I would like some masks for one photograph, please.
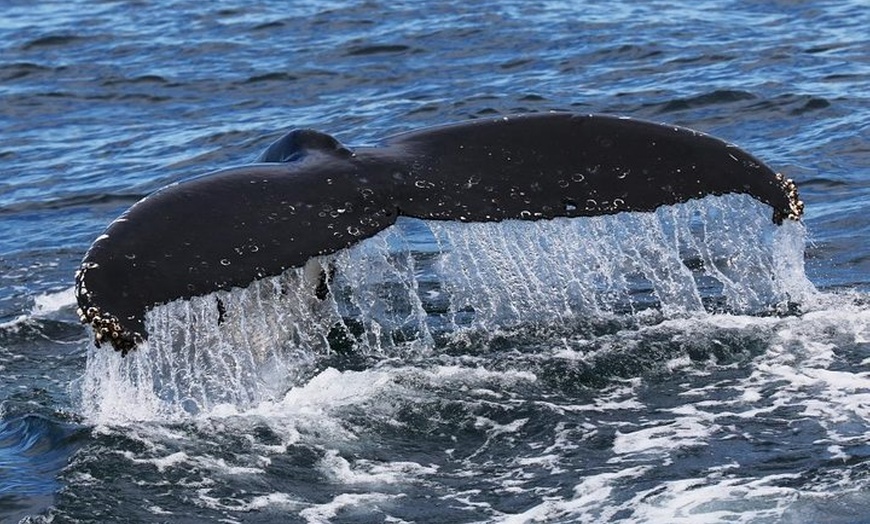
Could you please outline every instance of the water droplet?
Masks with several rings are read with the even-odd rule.
[[[232,263],[227,259],[221,259],[219,263],[224,266],[228,266]]]
[[[348,226],[347,229],[348,233],[354,236],[358,236],[362,233],[361,232],[359,228],[355,226]]]
[[[593,210],[597,208],[598,204],[596,200],[592,199],[587,199],[586,202],[586,209],[589,210]]]
[[[572,180],[575,182],[582,182],[585,180],[585,176],[581,173],[576,173],[572,175]]]
[[[563,188],[567,188],[569,186],[569,182],[567,180],[561,179],[557,181],[559,182],[558,183],[559,187]]]
[[[520,212],[520,217],[523,218],[528,218],[532,215],[530,211],[526,210],[524,210]]]

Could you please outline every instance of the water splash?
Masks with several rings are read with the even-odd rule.
[[[578,318],[638,315],[653,308],[665,319],[707,315],[713,312],[761,314],[784,312],[816,293],[803,270],[804,229],[801,224],[789,223],[777,228],[770,222],[769,209],[745,196],[713,197],[643,213],[573,219],[469,224],[407,220],[353,247],[243,288],[155,307],[147,316],[148,343],[125,358],[91,347],[82,386],[83,412],[99,421],[184,417],[226,404],[243,407],[275,398],[314,375],[324,360],[342,354],[376,358],[420,356],[435,352],[453,339],[473,333],[483,337],[507,328],[559,326]],[[326,300],[316,299],[314,291],[322,275],[330,275]]]

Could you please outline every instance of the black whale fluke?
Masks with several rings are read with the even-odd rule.
[[[690,129],[610,116],[554,113],[513,116],[430,128],[392,136],[377,147],[347,148],[329,135],[309,130],[293,130],[269,147],[254,164],[222,170],[160,189],[125,211],[90,247],[76,276],[76,294],[82,321],[94,327],[97,345],[107,342],[124,354],[146,338],[144,314],[156,305],[237,287],[304,265],[311,257],[333,253],[373,235],[393,224],[399,215],[435,220],[476,221],[531,220],[644,211],[709,195],[743,192],[772,207],[774,223],[799,219],[803,211],[794,184],[736,146]]]

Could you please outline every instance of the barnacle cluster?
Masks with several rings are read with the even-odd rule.
[[[84,324],[90,325],[94,332],[94,341],[96,346],[100,347],[102,343],[110,343],[115,350],[125,355],[143,341],[141,334],[125,330],[117,317],[90,304],[91,298],[84,283],[84,275],[88,269],[92,269],[96,265],[86,262],[76,273],[75,293],[80,306],[77,310],[80,321]]]
[[[774,223],[781,224],[785,218],[795,221],[799,221],[803,215],[804,209],[804,203],[800,200],[797,187],[793,180],[785,178],[781,173],[776,173],[776,179],[780,184],[788,199],[788,210],[776,209],[774,212]]]

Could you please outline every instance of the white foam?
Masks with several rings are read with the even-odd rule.
[[[415,462],[403,461],[376,463],[366,460],[355,459],[352,463],[340,455],[337,450],[328,450],[326,454],[319,462],[317,467],[327,478],[345,485],[355,485],[366,484],[371,485],[408,483],[424,475],[431,475],[437,472],[438,468],[432,465],[425,466]]]
[[[371,509],[381,503],[399,498],[403,495],[398,495],[378,493],[348,494],[346,493],[334,497],[330,502],[313,506],[306,508],[299,512],[299,516],[303,517],[307,523],[316,524],[321,524],[328,523],[337,516],[339,512],[350,508],[357,509]]]
[[[773,485],[784,479],[798,477],[789,475],[772,475],[767,477],[746,479],[736,478],[710,483],[708,479],[685,479],[665,482],[652,489],[639,494],[630,502],[634,512],[629,522],[715,523],[726,522],[753,522],[775,520],[781,517],[785,509],[798,495],[797,490]]]
[[[7,330],[16,330],[27,323],[34,319],[50,318],[63,309],[75,305],[74,286],[60,291],[39,294],[33,297],[33,305],[29,312],[21,314],[11,320],[0,323],[0,329]]]
[[[38,295],[34,297],[34,305],[31,314],[37,317],[43,317],[59,311],[64,308],[75,305],[75,298],[74,287],[70,287],[60,291]]]
[[[611,494],[615,484],[627,478],[633,478],[641,475],[647,471],[648,467],[638,466],[623,469],[619,471],[588,475],[582,482],[574,487],[574,498],[568,499],[557,497],[551,498],[519,514],[507,515],[500,515],[494,521],[503,524],[522,524],[534,522],[548,522],[564,520],[569,516],[572,522],[592,523],[607,522],[616,513],[618,508],[609,508],[603,503],[607,501]]]
[[[162,473],[168,468],[177,467],[182,464],[190,464],[191,458],[185,452],[179,451],[163,457],[147,458],[139,458],[132,452],[124,450],[121,454],[130,461],[137,464],[150,464],[156,467],[158,471]]]
[[[709,427],[696,418],[690,416],[678,418],[672,421],[660,422],[629,432],[617,431],[614,439],[613,450],[617,455],[632,455],[631,460],[637,459],[637,455],[650,454],[666,458],[667,452],[706,445],[706,437],[715,430],[715,427]],[[616,457],[610,462],[618,462],[625,457]]]
[[[296,410],[332,408],[344,405],[359,403],[368,400],[390,386],[394,375],[383,371],[367,371],[361,372],[351,371],[341,372],[333,368],[327,368],[302,386],[292,388],[285,396],[282,402],[285,406],[291,406]]]

